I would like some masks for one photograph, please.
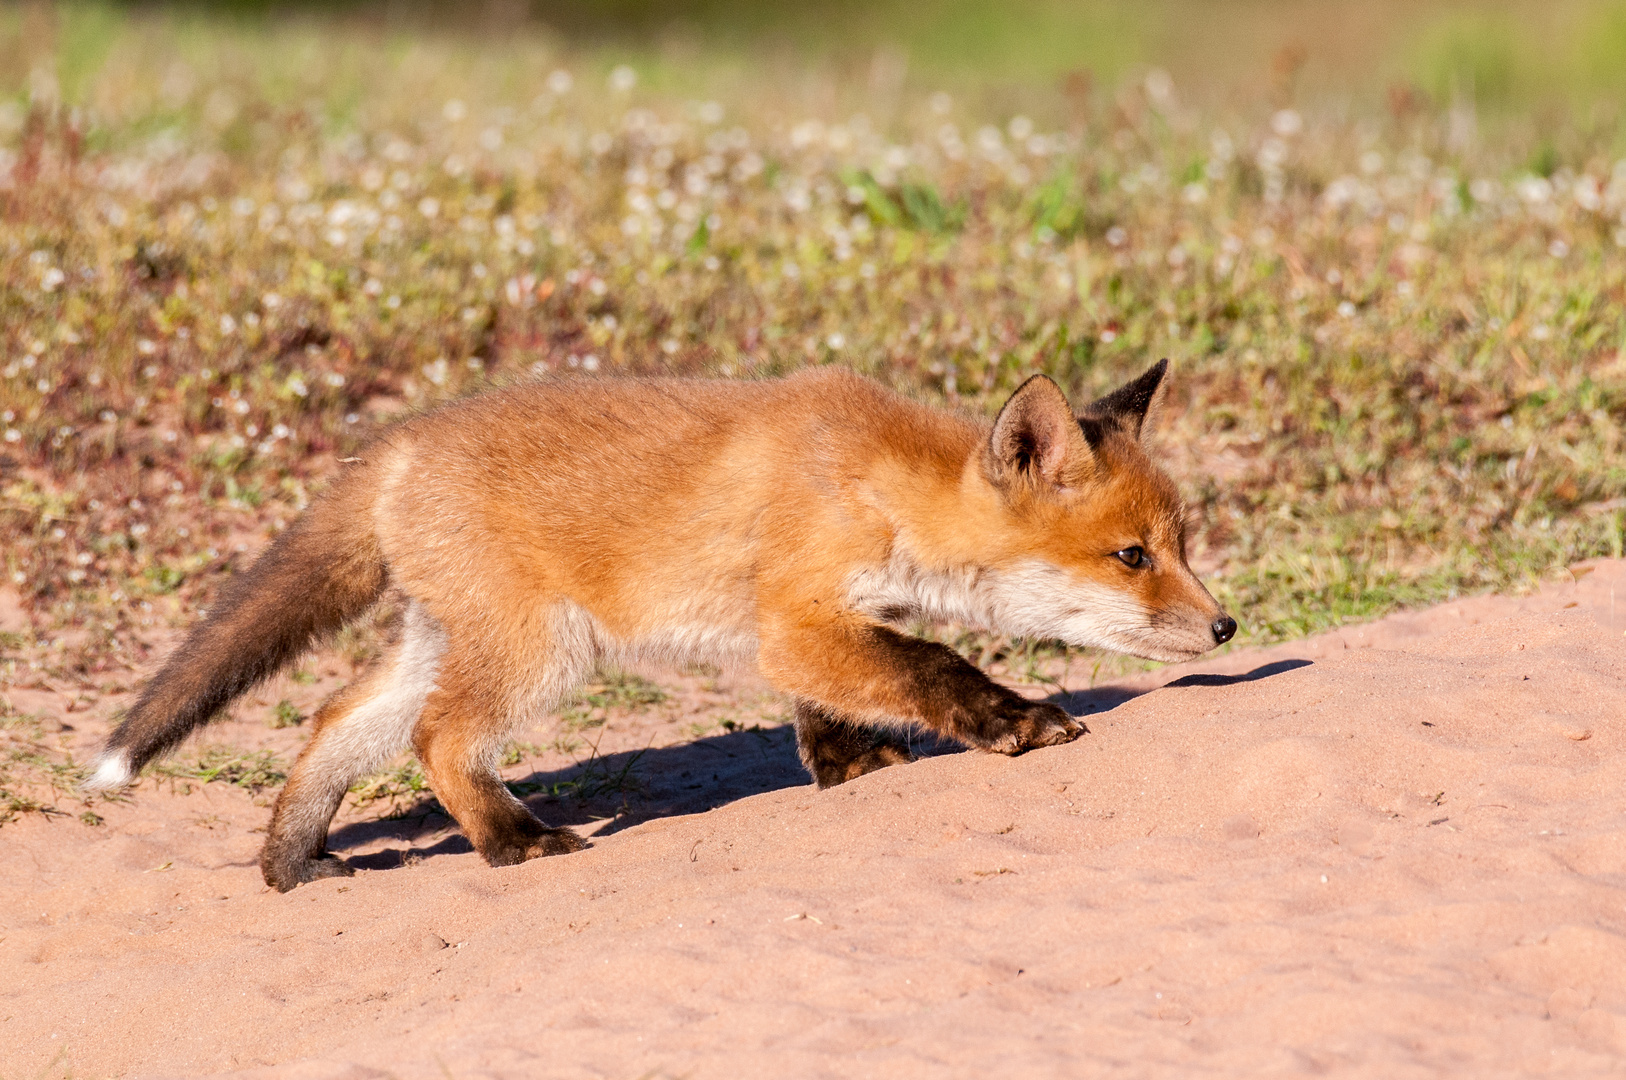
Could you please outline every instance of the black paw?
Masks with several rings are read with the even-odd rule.
[[[1014,755],[1039,747],[1057,745],[1073,741],[1089,730],[1058,706],[1050,703],[1024,702],[1010,709],[1006,731],[991,742],[988,748],[995,752]]]
[[[912,762],[915,758],[902,743],[880,742],[857,756],[846,760],[821,760],[814,770],[816,784],[821,790],[832,787],[885,767]]]

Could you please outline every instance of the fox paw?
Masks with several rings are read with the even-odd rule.
[[[336,855],[326,853],[320,856],[294,859],[274,858],[262,860],[262,872],[265,882],[279,892],[287,892],[299,885],[327,878],[353,876],[356,871]]]
[[[990,744],[989,749],[995,752],[1014,755],[1036,748],[1071,742],[1087,732],[1087,727],[1053,703],[1024,703],[1010,719],[1007,730]]]
[[[909,763],[915,760],[914,755],[903,745],[890,742],[880,742],[856,757],[846,760],[825,762],[815,769],[815,779],[819,789],[826,789],[854,779],[860,776],[889,766]]]
[[[588,845],[587,841],[569,829],[542,827],[534,830],[525,830],[529,834],[508,838],[506,842],[491,845],[481,849],[481,853],[492,867],[512,866],[537,858],[571,853],[585,849]]]
[[[567,854],[583,850],[589,846],[586,840],[567,828],[558,828],[549,830],[526,849],[526,860],[553,855]]]

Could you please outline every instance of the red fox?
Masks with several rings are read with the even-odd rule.
[[[824,368],[766,381],[627,379],[541,381],[488,393],[403,422],[372,442],[247,571],[234,577],[110,736],[88,787],[117,788],[309,646],[367,612],[390,587],[407,597],[399,635],[375,666],[326,702],[278,800],[260,862],[266,882],[277,890],[354,871],[326,848],[328,827],[350,786],[410,743],[438,799],[493,867],[583,848],[576,833],[544,824],[503,786],[495,762],[511,732],[557,703],[602,662],[754,662],[773,687],[793,697],[799,753],[821,789],[912,758],[898,731],[915,724],[983,750],[1009,754],[1075,740],[1086,729],[1057,705],[1029,700],[993,681],[949,648],[899,632],[911,619],[949,621],[1168,661],[1192,658],[1229,639],[1237,628],[1187,566],[1182,501],[1140,442],[1146,414],[1166,371],[1167,361],[1076,414],[1056,382],[1034,375],[1010,396],[992,425],[918,404],[845,370]]]

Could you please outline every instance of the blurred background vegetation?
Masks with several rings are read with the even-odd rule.
[[[608,62],[633,62],[659,86],[772,75],[795,80],[816,69],[865,76],[853,89],[910,77],[996,95],[1082,76],[1108,87],[1148,67],[1162,67],[1206,101],[1334,97],[1374,106],[1401,86],[1440,102],[1469,98],[1481,108],[1523,110],[1559,102],[1617,101],[1626,80],[1626,4],[1618,0],[1456,0],[1144,0],[1130,4],[1097,0],[811,0],[805,3],[712,0],[486,0],[482,3],[355,0],[291,3],[280,0],[220,0],[214,3],[9,5],[0,11],[0,91],[23,93],[35,52],[53,53],[66,100],[81,101],[93,74],[133,28],[157,28],[180,55],[195,58],[227,35],[274,33],[274,41],[342,33],[357,49],[369,42],[399,51],[427,35],[464,40],[480,50],[550,39],[580,55],[602,50]],[[274,51],[263,58],[272,65],[295,57]],[[287,88],[298,86],[298,72],[287,71]]]
[[[184,621],[236,560],[291,517],[342,455],[393,414],[534,372],[657,371],[729,376],[844,362],[924,397],[987,413],[1027,372],[1046,369],[1078,395],[1098,392],[1168,354],[1178,373],[1162,442],[1200,521],[1193,553],[1258,642],[1476,590],[1522,587],[1580,557],[1620,554],[1626,526],[1626,266],[1626,2],[1207,2],[590,0],[285,4],[245,3],[0,5],[0,534],[6,549],[0,603],[21,606],[41,640],[90,665],[157,622]]]

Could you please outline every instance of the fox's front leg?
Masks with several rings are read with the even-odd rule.
[[[1031,701],[998,684],[946,646],[916,639],[856,616],[845,615],[820,623],[765,628],[758,655],[762,671],[775,686],[818,704],[843,721],[882,725],[912,722],[977,748],[1008,754],[1071,741],[1088,730],[1055,704]]]
[[[914,761],[914,756],[907,746],[894,734],[842,716],[815,702],[806,699],[797,701],[795,709],[795,728],[800,757],[820,789],[831,787],[884,767]]]

